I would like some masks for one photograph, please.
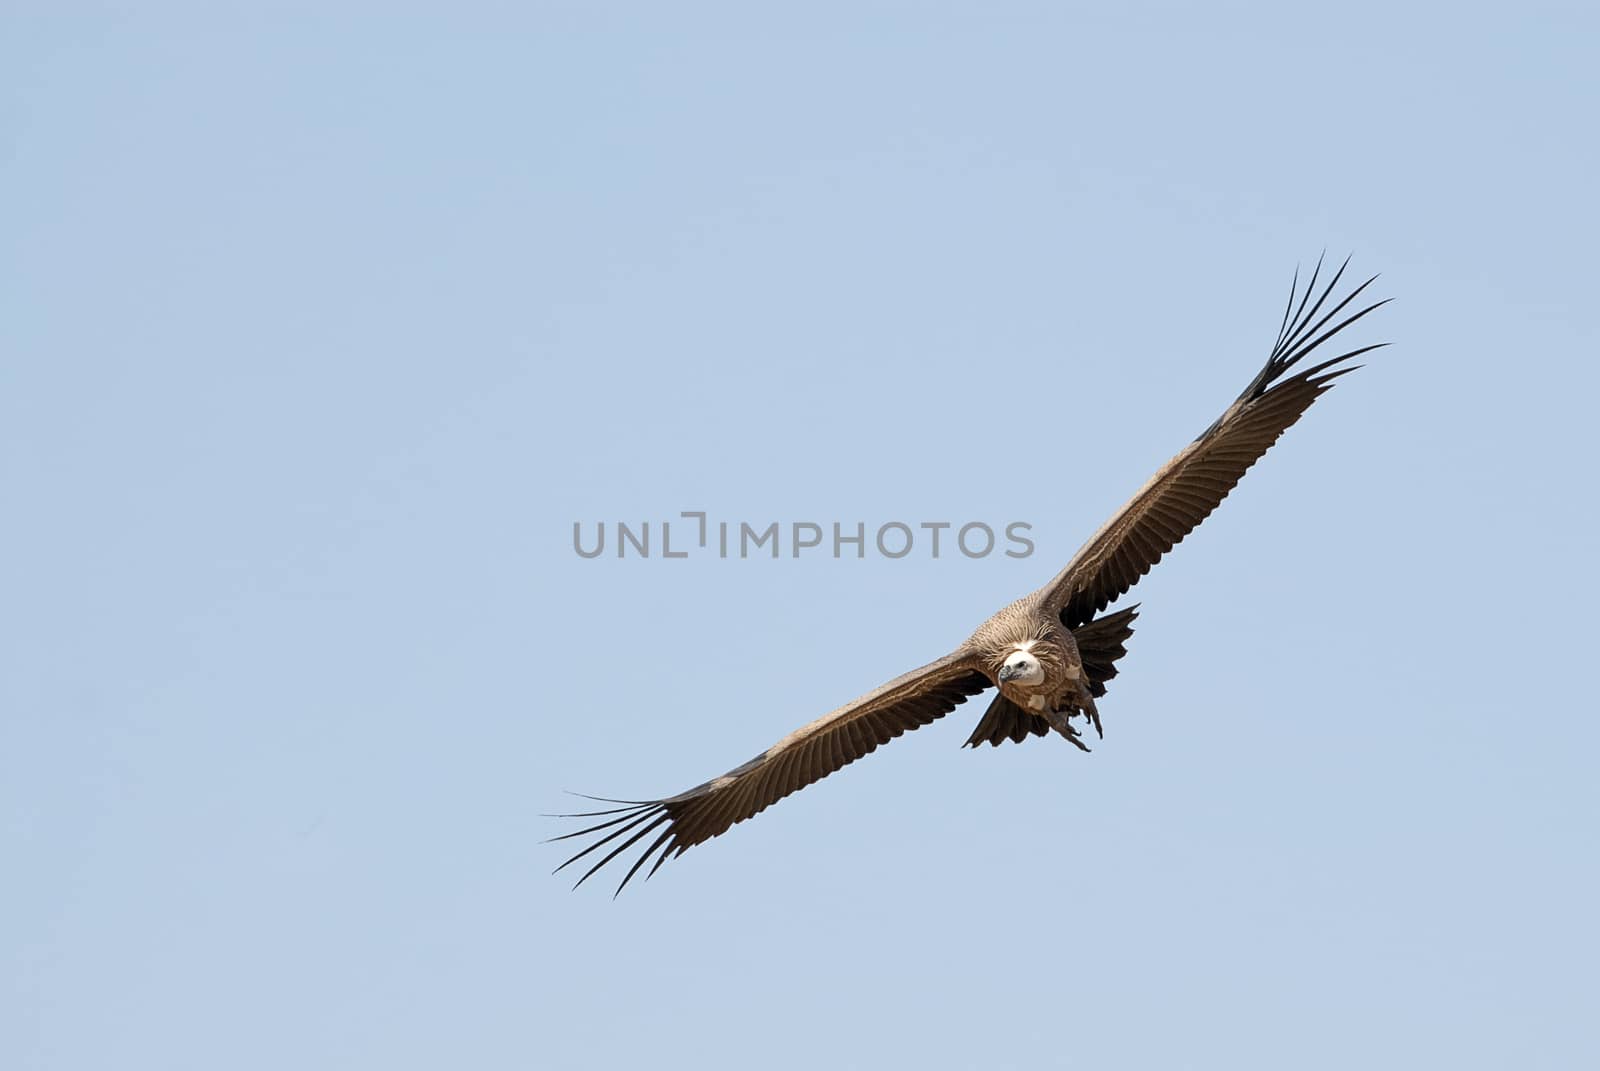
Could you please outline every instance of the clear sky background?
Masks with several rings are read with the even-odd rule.
[[[9,1069],[843,1067],[1264,1068],[1598,1066],[1594,495],[1596,23],[1581,7],[998,5],[339,5],[9,5],[0,26],[0,973],[0,1065]],[[553,876],[566,789],[635,797],[673,793],[723,771],[825,711],[950,648],[990,611],[1044,581],[1153,470],[1218,414],[1266,356],[1293,269],[1327,247],[1397,298],[1352,338],[1395,342],[1315,407],[1203,527],[1136,589],[1144,610],[1093,756],[1052,739],[964,752],[973,703],[682,857],[621,898]],[[579,560],[572,522],[660,520],[695,508],[732,521],[1029,521],[1037,549],[1029,559]]]

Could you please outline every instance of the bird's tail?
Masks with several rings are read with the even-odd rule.
[[[1131,625],[1138,613],[1136,605],[1096,619],[1072,631],[1082,662],[1092,696],[1098,698],[1106,694],[1106,683],[1117,675],[1116,661],[1126,653],[1126,643],[1133,633]],[[1044,719],[1024,710],[1001,695],[996,696],[965,745],[975,747],[984,742],[997,747],[1004,739],[1022,743],[1030,734],[1042,736],[1049,732],[1049,725]]]

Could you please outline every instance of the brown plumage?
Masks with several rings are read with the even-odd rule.
[[[1323,312],[1346,269],[1343,264],[1312,302],[1321,262],[1303,292],[1296,277],[1273,350],[1266,364],[1222,416],[1150,479],[1078,552],[1047,585],[998,611],[955,651],[897,679],[797,730],[745,764],[679,795],[648,801],[599,800],[619,807],[567,816],[602,820],[555,840],[596,835],[597,839],[558,867],[558,871],[608,847],[577,884],[642,841],[646,843],[618,886],[618,892],[647,864],[647,878],[665,862],[876,749],[889,740],[944,716],[969,698],[998,685],[998,692],[966,743],[970,746],[1047,734],[1052,728],[1080,749],[1087,750],[1071,718],[1082,717],[1100,732],[1096,699],[1104,696],[1132,630],[1136,607],[1097,617],[1214,510],[1242,476],[1336,379],[1357,367],[1345,363],[1383,344],[1365,346],[1293,372],[1305,357],[1386,301],[1379,301],[1338,318],[1375,279],[1369,279]]]

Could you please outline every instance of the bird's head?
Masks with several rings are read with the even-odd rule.
[[[1026,687],[1036,686],[1045,680],[1045,672],[1039,658],[1032,653],[1032,644],[1016,646],[1003,660],[997,675],[1000,683],[1010,683]]]

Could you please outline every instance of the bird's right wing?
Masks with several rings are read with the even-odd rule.
[[[755,815],[772,804],[875,750],[879,745],[941,717],[969,698],[993,685],[967,654],[959,651],[898,678],[794,732],[747,763],[679,795],[651,801],[600,800],[623,804],[615,809],[560,816],[604,820],[554,840],[605,834],[561,865],[558,872],[621,837],[621,841],[583,874],[577,885],[651,833],[659,831],[623,877],[618,893],[652,856],[656,857],[647,877],[665,861]]]

